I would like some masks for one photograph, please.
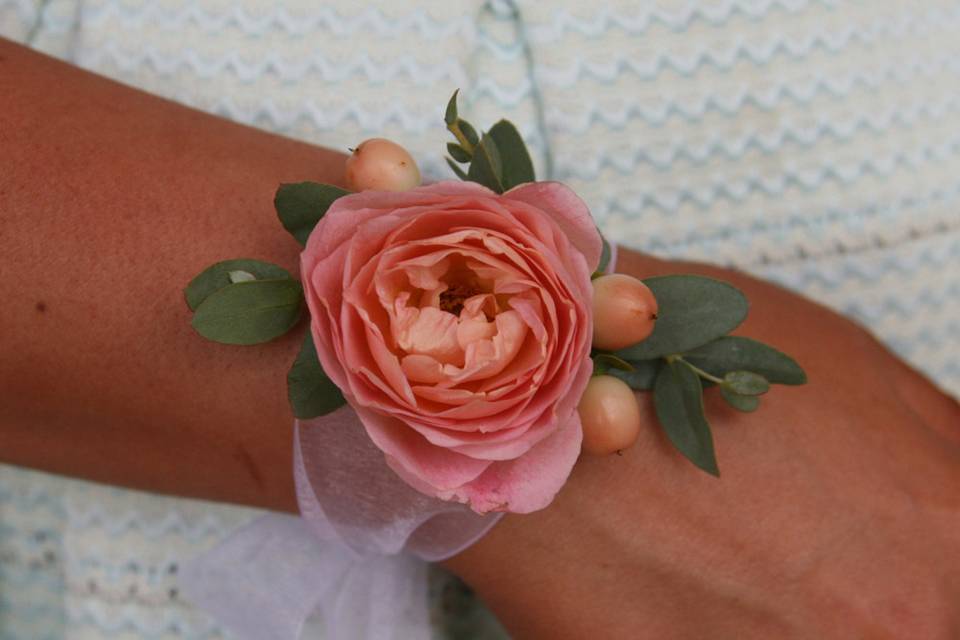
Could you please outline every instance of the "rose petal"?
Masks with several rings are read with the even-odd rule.
[[[566,477],[578,453],[581,434],[575,406],[589,376],[591,268],[599,260],[600,240],[583,202],[559,184],[524,185],[501,197],[478,185],[450,181],[401,193],[367,192],[347,196],[335,202],[308,241],[301,263],[320,363],[333,369],[332,378],[345,384],[345,393],[390,466],[407,482],[430,495],[470,502],[476,510],[530,511],[546,505]],[[443,292],[461,282],[469,293],[458,316],[440,309],[455,309]]]
[[[586,204],[567,186],[558,182],[545,181],[522,184],[506,192],[503,197],[529,204],[550,215],[570,241],[583,255],[591,272],[598,266],[602,250],[602,241],[594,221]]]
[[[574,410],[568,417],[565,423],[550,436],[516,459],[492,464],[476,479],[454,490],[440,492],[439,497],[469,503],[470,507],[481,514],[493,511],[507,511],[515,513],[528,513],[542,509],[548,506],[567,479],[579,455],[582,442],[582,429],[578,413]]]
[[[403,372],[411,382],[428,383],[437,383],[444,379],[443,368],[441,363],[434,358],[427,355],[419,354],[410,354],[403,357],[401,361],[401,365]],[[413,391],[416,393],[416,386]]]
[[[357,412],[374,444],[388,455],[393,462],[392,467],[405,478],[415,477],[433,489],[431,495],[460,486],[475,479],[490,465],[490,461],[474,459],[431,444],[418,433],[399,420],[385,416],[358,406]]]

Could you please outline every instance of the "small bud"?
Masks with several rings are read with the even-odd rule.
[[[421,175],[413,158],[405,148],[389,140],[382,138],[373,138],[363,142],[354,149],[346,161],[345,176],[347,187],[354,191],[372,190],[403,191],[419,186],[421,182]]]
[[[641,422],[639,406],[633,391],[626,383],[612,376],[602,375],[591,378],[578,406],[578,410],[583,428],[583,452],[593,455],[607,455],[631,447],[638,438]]]
[[[647,338],[653,331],[658,309],[656,300],[651,291],[642,281],[624,274],[612,274],[599,277],[593,280],[593,347],[600,349],[613,351],[633,345]]]

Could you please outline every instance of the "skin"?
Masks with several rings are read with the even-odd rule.
[[[723,479],[711,478],[680,458],[654,426],[648,397],[640,404],[644,424],[638,442],[621,456],[584,457],[552,506],[529,516],[508,516],[480,542],[445,564],[474,586],[517,638],[780,638],[951,638],[960,632],[960,407],[855,325],[814,303],[739,273],[705,266],[656,260],[623,250],[618,269],[636,276],[692,271],[724,278],[745,289],[754,310],[741,331],[798,356],[811,381],[806,387],[774,389],[755,414],[733,414],[713,392],[706,395]],[[268,259],[296,272],[298,247],[274,219],[271,199],[278,183],[310,179],[342,185],[344,156],[208,116],[102,79],[0,40],[0,301],[0,461],[151,491],[294,511],[291,472],[291,419],[285,396],[285,374],[299,346],[301,331],[264,346],[243,348],[215,345],[191,330],[181,288],[204,266],[229,256]]]

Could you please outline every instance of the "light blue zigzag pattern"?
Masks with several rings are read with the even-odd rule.
[[[789,100],[803,107],[822,96],[837,99],[845,98],[854,90],[876,91],[888,84],[896,85],[920,78],[932,79],[942,74],[960,75],[960,59],[953,53],[932,61],[927,61],[917,58],[886,67],[879,72],[853,71],[837,77],[818,76],[804,83],[776,82],[768,88],[740,88],[724,96],[710,94],[681,100],[667,97],[662,104],[632,103],[619,110],[594,106],[572,118],[556,110],[548,112],[552,125],[557,121],[574,128],[574,132],[584,132],[592,125],[603,124],[615,129],[621,128],[630,120],[641,119],[653,126],[659,126],[674,117],[696,123],[712,110],[724,116],[734,116],[746,106],[764,111],[773,111]],[[494,82],[483,79],[471,91],[471,95],[485,97],[506,106],[515,107],[529,95],[530,87],[526,83],[515,89],[502,89]]]
[[[191,2],[184,3],[179,11],[172,11],[158,3],[146,2],[136,6],[120,2],[84,6],[81,18],[87,27],[97,27],[115,18],[126,28],[140,28],[146,26],[178,32],[189,24],[195,25],[210,33],[217,33],[234,26],[249,35],[263,35],[271,29],[277,29],[291,35],[306,35],[326,31],[342,37],[358,36],[367,37],[395,37],[408,34],[432,41],[457,37],[465,38],[468,42],[474,39],[475,29],[472,15],[460,15],[449,21],[438,20],[423,9],[417,8],[403,15],[390,15],[375,6],[369,6],[348,17],[331,8],[317,3],[306,13],[291,13],[279,2],[270,10],[257,15],[237,6],[219,13],[207,9],[201,3]],[[48,28],[61,31],[69,30],[73,25],[66,20],[58,22],[51,20]]]
[[[177,512],[171,511],[163,518],[156,520],[147,520],[135,511],[127,511],[109,517],[97,507],[71,513],[69,519],[71,528],[79,530],[94,528],[108,535],[116,537],[135,530],[151,540],[175,533],[187,540],[199,542],[209,538],[219,538],[226,534],[227,530],[223,523],[212,517],[205,517],[194,523],[189,522]]]
[[[875,201],[856,209],[834,208],[821,215],[811,214],[806,211],[799,210],[786,219],[774,221],[757,220],[747,225],[730,225],[705,233],[694,230],[682,238],[668,241],[648,240],[641,243],[646,250],[664,253],[673,253],[695,245],[712,245],[731,240],[742,242],[761,234],[787,233],[798,230],[815,228],[824,229],[833,224],[863,223],[873,218],[882,219],[892,219],[902,215],[907,211],[953,204],[960,202],[960,182],[945,190],[935,190],[931,193],[919,196],[913,195],[894,200]]]
[[[253,84],[269,72],[292,86],[305,78],[318,76],[326,82],[339,82],[360,76],[375,84],[382,84],[399,78],[427,87],[442,82],[466,85],[468,75],[459,61],[451,59],[439,64],[432,62],[425,64],[410,56],[388,61],[372,59],[362,52],[346,63],[318,54],[295,59],[276,53],[251,58],[232,51],[213,58],[189,48],[163,51],[144,45],[133,51],[125,51],[113,40],[107,39],[93,48],[84,49],[80,64],[98,66],[106,59],[127,72],[145,64],[160,73],[171,74],[181,69],[188,69],[199,78],[213,78],[229,71],[245,84]],[[705,48],[689,56],[664,52],[644,61],[621,56],[603,64],[579,60],[561,71],[537,64],[537,81],[543,86],[559,89],[569,89],[588,79],[612,86],[625,73],[633,73],[643,81],[654,81],[667,70],[688,78],[711,66],[725,73],[744,60],[759,66],[769,64],[776,53],[781,52],[798,61],[810,51],[779,42],[771,45],[769,57],[744,43],[727,54]],[[507,106],[515,106],[529,97],[533,89],[531,81],[521,81],[510,87],[505,87],[492,77],[484,76],[464,95],[471,101],[485,96]],[[902,62],[884,69],[880,74],[863,72],[860,81],[867,86],[877,86],[876,77],[899,80],[937,71],[939,67],[955,70],[958,66],[956,54],[941,57],[938,65],[916,60],[907,69]],[[843,81],[824,81],[834,92],[842,91]],[[959,8],[954,22],[960,23]]]
[[[805,105],[823,95],[841,99],[856,89],[876,90],[888,83],[892,84],[920,76],[934,78],[943,70],[960,77],[960,56],[946,56],[937,62],[912,61],[899,69],[891,67],[880,73],[853,72],[837,78],[818,77],[802,85],[780,82],[766,89],[739,89],[726,96],[709,95],[681,100],[667,98],[662,104],[632,103],[619,110],[603,108],[595,104],[577,115],[554,110],[547,112],[548,125],[554,130],[584,133],[592,126],[604,125],[614,130],[621,130],[634,120],[642,120],[651,126],[661,126],[674,117],[697,123],[710,112],[732,117],[747,106],[767,111],[776,110],[785,100]],[[411,132],[423,132],[433,129],[436,118],[421,111],[412,112],[398,102],[375,111],[365,109],[355,104],[334,111],[327,107],[309,102],[302,102],[293,109],[280,108],[268,96],[251,108],[242,108],[227,96],[219,96],[213,103],[205,106],[207,110],[244,122],[267,122],[273,130],[287,130],[296,122],[306,118],[318,131],[332,131],[349,121],[367,130],[382,130],[393,124]],[[515,108],[529,97],[531,89],[529,82],[522,82],[519,91],[504,89],[484,77],[469,90],[472,102],[488,97],[504,107]],[[168,96],[187,104],[196,103],[196,95],[173,92]],[[80,59],[81,65],[96,70],[96,66]]]
[[[70,612],[67,617],[69,625],[87,625],[96,627],[100,632],[113,636],[123,634],[134,634],[139,638],[154,638],[170,635],[198,640],[214,637],[224,637],[225,633],[220,627],[211,622],[198,627],[187,622],[172,612],[165,616],[166,620],[158,624],[152,624],[119,611],[111,613],[113,619],[108,619],[89,610],[78,612]]]
[[[892,295],[874,303],[852,301],[843,305],[843,310],[872,324],[891,316],[906,318],[914,317],[917,313],[927,310],[937,310],[949,305],[960,296],[960,280],[952,285],[935,291],[928,290],[912,296]],[[942,343],[943,339],[949,337],[957,338],[960,334],[960,322],[946,322],[934,329],[927,330],[916,336],[916,342]]]
[[[855,259],[843,260],[841,264],[836,266],[814,262],[803,263],[786,271],[779,268],[763,269],[767,274],[795,289],[808,290],[818,287],[833,290],[839,289],[843,281],[855,280],[861,282],[872,282],[892,274],[898,274],[907,280],[920,270],[939,270],[950,265],[956,265],[960,254],[960,232],[949,235],[949,240],[941,246],[927,247],[917,251],[911,251],[909,255],[897,255],[893,253],[886,255],[877,263],[868,267]]]
[[[813,192],[829,181],[844,185],[850,185],[865,176],[888,177],[900,169],[919,169],[934,162],[954,159],[960,152],[960,137],[952,140],[910,151],[903,151],[892,154],[885,158],[870,158],[846,165],[825,165],[811,169],[788,169],[785,173],[772,177],[756,175],[737,178],[716,177],[708,184],[671,190],[642,190],[635,194],[613,196],[597,208],[603,213],[614,211],[637,213],[649,206],[674,214],[682,205],[694,205],[702,211],[708,211],[719,200],[742,202],[755,193],[771,196],[781,196],[792,187],[808,193]],[[558,179],[562,181],[575,177],[560,171]]]
[[[150,565],[151,571],[141,563],[138,557],[131,555],[123,557],[112,556],[108,557],[86,556],[70,559],[69,566],[78,568],[82,571],[95,571],[107,581],[117,582],[125,578],[135,576],[146,581],[150,584],[166,584],[170,578],[165,568],[178,563],[181,558],[171,555],[164,560],[153,560]]]
[[[432,40],[460,35],[471,36],[473,27],[468,17],[443,22],[418,9],[403,16],[388,15],[376,7],[369,7],[355,16],[345,16],[330,8],[319,6],[306,15],[292,14],[281,5],[259,15],[254,15],[240,7],[217,13],[194,3],[187,3],[178,11],[171,12],[155,8],[151,2],[137,7],[120,2],[84,7],[84,20],[95,25],[116,17],[128,28],[152,24],[168,29],[178,30],[190,22],[209,32],[218,32],[232,25],[250,35],[262,35],[272,28],[292,34],[304,34],[323,29],[340,36],[361,35],[393,36],[411,30],[421,37]],[[635,15],[629,16],[604,10],[593,13],[593,21],[587,21],[561,10],[554,13],[553,24],[539,26],[534,34],[539,43],[553,41],[571,32],[598,38],[611,29],[619,29],[638,36],[656,24],[680,33],[700,21],[713,26],[722,26],[732,18],[741,17],[757,22],[777,8],[792,15],[811,5],[819,5],[830,9],[837,5],[834,0],[728,0],[712,6],[690,5],[680,12],[673,12],[655,7],[643,7]],[[5,0],[7,4],[15,4],[23,16],[34,17],[36,10],[29,1]],[[68,22],[50,24],[48,28],[68,30],[71,26]]]
[[[811,148],[824,141],[848,142],[860,134],[882,134],[897,129],[912,129],[922,122],[933,124],[947,117],[960,113],[960,99],[952,96],[937,103],[925,102],[880,112],[876,111],[861,113],[847,120],[835,122],[822,118],[812,126],[784,125],[771,132],[752,131],[738,136],[714,137],[700,144],[683,141],[622,151],[603,150],[593,157],[587,156],[560,165],[561,169],[582,179],[596,179],[603,170],[610,169],[622,175],[632,175],[640,165],[647,164],[661,171],[668,171],[679,161],[686,161],[695,166],[703,166],[717,159],[739,160],[752,151],[769,157],[781,152],[783,147],[792,144],[802,148]],[[625,129],[626,122],[609,126],[615,130]]]
[[[932,31],[951,28],[960,18],[960,9],[944,11],[932,10],[920,17],[915,13],[900,14],[892,23],[879,17],[869,26],[849,25],[841,29],[821,31],[790,39],[779,33],[765,42],[738,43],[722,52],[709,51],[704,46],[695,53],[695,57],[712,56],[714,65],[721,70],[728,70],[737,60],[748,60],[760,65],[767,64],[778,52],[793,58],[805,57],[814,51],[820,50],[830,53],[839,53],[855,41],[863,45],[873,44],[882,38],[898,40],[911,35],[927,35]],[[511,62],[522,54],[522,46],[512,42],[500,42],[488,37],[481,30],[477,43],[501,62]],[[529,28],[532,44],[543,45],[549,43],[552,38],[544,36],[551,26],[532,24]],[[689,60],[685,63],[678,63],[675,71],[686,76],[693,61]],[[600,39],[609,34],[609,29],[582,34],[592,39]],[[633,62],[629,57],[616,58],[616,65]],[[564,11],[560,9],[555,17],[554,25],[563,20],[562,15]],[[596,71],[596,75],[609,76],[609,72]],[[611,67],[609,62],[600,65],[599,69]]]
[[[811,5],[820,5],[830,9],[837,5],[836,0],[819,0],[812,2],[804,0],[762,0],[758,1],[728,0],[711,6],[706,3],[699,4],[689,3],[680,11],[672,12],[658,7],[642,6],[633,17],[605,10],[594,12],[592,22],[564,11],[557,12],[552,28],[542,28],[533,34],[540,42],[559,39],[571,31],[590,37],[600,37],[613,28],[620,29],[632,35],[641,35],[650,28],[658,25],[676,32],[683,32],[698,22],[714,26],[723,26],[732,18],[741,17],[758,22],[774,9],[779,9],[789,14],[794,14]]]
[[[189,540],[199,541],[209,537],[222,536],[225,532],[224,524],[209,516],[194,523],[188,522],[175,512],[170,512],[166,517],[153,521],[149,521],[136,512],[128,511],[112,517],[108,517],[96,507],[88,510],[69,514],[70,526],[76,529],[83,529],[97,527],[105,534],[115,537],[127,534],[131,531],[139,531],[148,538],[157,538],[174,533],[178,534]],[[45,493],[35,493],[24,496],[19,494],[13,495],[7,494],[3,496],[4,501],[11,503],[20,511],[27,513],[41,509],[47,510],[61,517],[66,516],[66,510],[58,498]],[[18,533],[7,524],[0,522],[0,537]]]
[[[832,37],[828,34],[817,34],[801,40],[773,39],[765,43],[740,42],[727,50],[719,50],[704,46],[692,53],[683,55],[671,52],[659,51],[650,58],[643,58],[620,56],[606,62],[597,62],[577,59],[571,67],[558,71],[542,64],[537,71],[538,80],[548,87],[572,87],[585,76],[607,84],[611,83],[627,73],[632,73],[642,80],[653,81],[667,71],[688,79],[709,68],[726,73],[745,62],[760,67],[768,65],[779,55],[795,61],[802,60],[813,53],[822,52],[838,54],[855,41],[867,45],[886,35],[901,39],[908,34],[907,30],[891,29],[889,34],[882,33],[884,28],[869,34],[854,27],[850,27],[839,35]],[[960,15],[959,9],[937,26],[947,29],[953,29]]]
[[[217,78],[225,74],[233,74],[244,84],[255,84],[266,74],[274,75],[292,87],[306,79],[331,83],[341,83],[359,76],[372,85],[384,85],[392,81],[402,81],[421,88],[436,85],[463,86],[468,85],[468,76],[460,62],[454,59],[424,64],[409,54],[388,60],[375,60],[365,53],[359,53],[348,62],[328,59],[325,55],[318,54],[293,60],[278,53],[252,57],[241,52],[230,52],[214,57],[206,56],[192,49],[178,49],[174,51],[162,51],[144,44],[133,51],[124,51],[115,41],[107,40],[93,49],[84,51],[78,62],[85,66],[98,67],[107,59],[123,70],[129,72],[145,66],[163,75],[170,75],[184,69],[203,79]]]
[[[62,604],[62,596],[47,602],[14,602],[0,591],[0,619],[6,617],[10,627],[18,620],[29,622],[29,628],[34,629],[36,620],[48,621],[50,626],[60,626],[65,623],[71,626],[90,626],[107,635],[135,634],[137,638],[157,638],[171,635],[199,640],[211,637],[224,637],[224,631],[209,619],[199,625],[188,623],[176,609],[166,610],[160,623],[140,620],[122,608],[111,609],[109,615],[102,615],[81,607],[79,611],[72,609],[65,610]],[[31,588],[45,582],[40,572],[24,572],[14,576],[0,573],[5,583],[17,588]],[[0,640],[15,639],[14,635],[6,636],[4,625],[0,625]],[[62,640],[62,631],[52,637]],[[28,640],[36,640],[32,635]]]

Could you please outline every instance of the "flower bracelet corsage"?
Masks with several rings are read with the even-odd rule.
[[[561,182],[536,182],[531,158],[515,126],[503,119],[481,135],[458,114],[455,92],[445,110],[445,124],[456,140],[447,145],[448,163],[459,179],[421,186],[416,162],[402,147],[384,139],[370,139],[353,150],[345,168],[349,190],[311,182],[280,185],[274,201],[281,223],[302,246],[300,281],[277,265],[248,258],[219,262],[199,274],[184,291],[196,331],[210,340],[246,346],[269,341],[295,328],[306,308],[310,327],[288,377],[289,398],[295,417],[295,474],[301,518],[271,515],[253,522],[188,567],[186,593],[243,638],[294,640],[312,612],[320,613],[329,638],[354,637],[428,637],[422,560],[435,561],[452,556],[485,534],[503,512],[526,513],[548,507],[581,454],[614,454],[632,445],[643,427],[635,392],[652,392],[658,422],[678,451],[704,472],[719,474],[702,395],[712,385],[735,410],[754,411],[771,384],[803,384],[805,373],[789,356],[754,340],[728,334],[742,323],[749,307],[744,294],[725,282],[689,274],[638,279],[610,272],[615,259],[582,200]]]

